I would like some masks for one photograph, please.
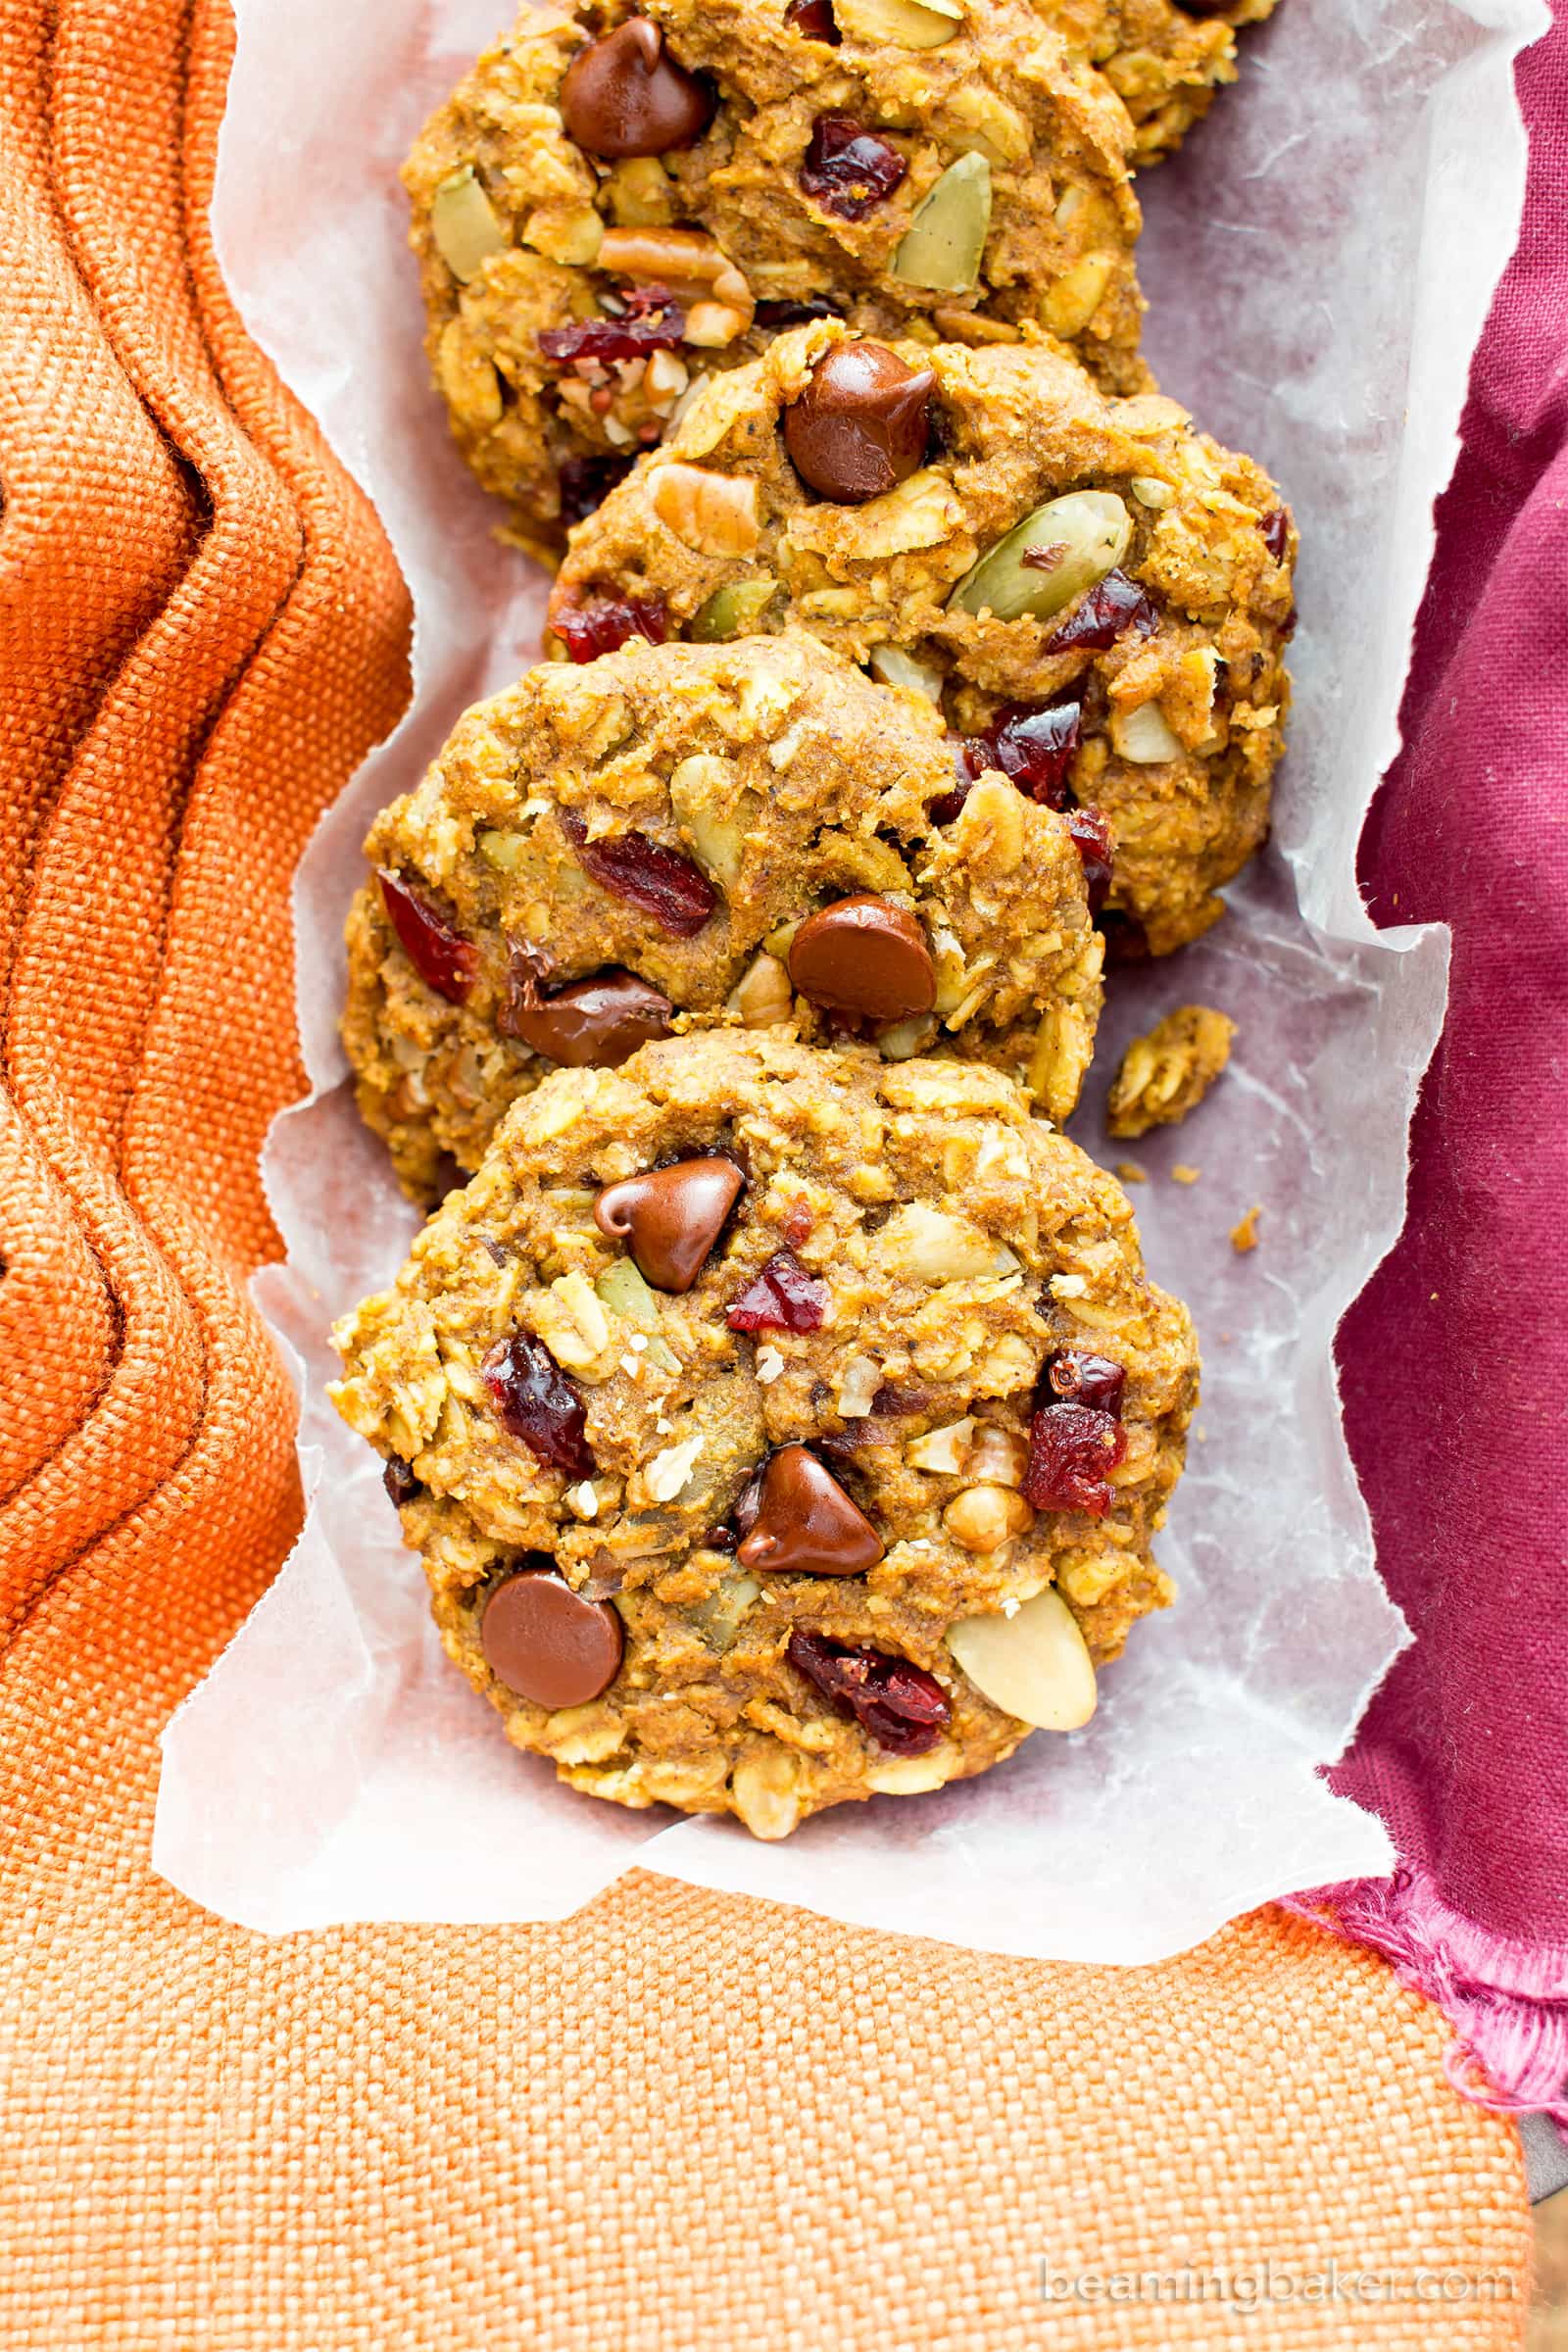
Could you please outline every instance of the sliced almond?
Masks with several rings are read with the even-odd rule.
[[[948,1630],[947,1644],[958,1665],[983,1695],[1004,1712],[1037,1728],[1069,1732],[1089,1722],[1098,1703],[1095,1668],[1075,1617],[1054,1589],[1047,1587],[1009,1616],[995,1614],[964,1619]]]

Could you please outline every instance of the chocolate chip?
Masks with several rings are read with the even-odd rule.
[[[515,1573],[491,1591],[480,1623],[480,1645],[490,1670],[511,1690],[531,1702],[552,1710],[582,1704],[600,1695],[618,1672],[623,1646],[622,1621],[610,1603],[589,1599],[546,1568]]]
[[[931,1010],[936,993],[934,964],[918,921],[907,911],[872,895],[856,895],[827,906],[801,924],[788,951],[788,970],[793,987],[817,1005],[865,1016],[882,1025]]]
[[[862,1573],[882,1558],[884,1548],[876,1531],[834,1477],[803,1445],[786,1446],[769,1458],[763,1473],[757,1518],[737,1550],[741,1566],[765,1572],[848,1577]]]
[[[745,1185],[741,1170],[726,1156],[694,1158],[613,1184],[598,1194],[594,1219],[606,1236],[625,1242],[640,1272],[654,1288],[678,1295],[690,1290]]]
[[[716,97],[708,82],[679,66],[667,53],[662,28],[647,18],[634,16],[582,50],[569,68],[561,88],[559,104],[568,135],[589,154],[608,159],[658,155],[695,142],[707,128],[716,108]]]
[[[912,369],[883,345],[866,342],[837,344],[817,363],[803,393],[784,413],[784,438],[793,465],[809,486],[836,503],[858,504],[886,493],[917,469],[926,456],[934,373],[928,368]]]
[[[400,1507],[411,1501],[420,1491],[420,1483],[414,1473],[411,1464],[403,1457],[394,1454],[388,1457],[383,1470],[383,1484],[385,1492],[393,1503]]]
[[[514,958],[510,1001],[496,1018],[500,1032],[519,1039],[545,1057],[568,1067],[617,1067],[648,1041],[668,1036],[673,1008],[669,999],[627,970],[614,966],[546,997],[541,994],[532,968],[526,958]]]

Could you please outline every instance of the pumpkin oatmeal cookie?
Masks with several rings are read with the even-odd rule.
[[[1141,169],[1170,153],[1208,110],[1218,90],[1237,78],[1235,29],[1267,19],[1277,0],[1034,0],[1039,10],[1078,53],[1099,69],[1126,105],[1135,127],[1134,164]]]
[[[1294,622],[1295,523],[1263,469],[1197,431],[1185,411],[1160,395],[1108,400],[1072,362],[1040,342],[972,348],[858,341],[833,321],[781,333],[761,360],[714,379],[687,408],[676,428],[575,532],[551,602],[552,626],[564,649],[580,660],[637,624],[676,636],[804,626],[850,660],[934,699],[966,745],[971,769],[998,764],[1043,802],[1100,809],[1111,827],[1110,930],[1124,952],[1165,954],[1201,934],[1224,910],[1216,893],[1263,841],[1290,691],[1283,651]]]
[[[422,1555],[446,1650],[499,1710],[515,1744],[547,1754],[573,1787],[626,1805],[733,1813],[764,1838],[846,1799],[928,1789],[997,1764],[1034,1728],[1074,1729],[1094,1710],[1097,1672],[1171,1591],[1149,1548],[1178,1476],[1198,1386],[1187,1311],[1147,1280],[1126,1197],[996,1071],[956,1061],[883,1062],[868,1047],[809,1049],[780,1035],[712,1031],[647,1046],[618,1070],[560,1070],[509,1114],[479,1173],[429,1219],[396,1283],[339,1325],[338,1410],[382,1454],[407,1542]]]
[[[377,877],[357,898],[348,926],[350,991],[343,1030],[367,1121],[388,1140],[401,1180],[419,1199],[440,1190],[444,1154],[473,1168],[506,1108],[558,1064],[616,1064],[651,1038],[695,1025],[786,1026],[806,1041],[861,1034],[891,1059],[936,1049],[991,1060],[1024,1082],[1041,1110],[1059,1122],[1072,1109],[1094,1047],[1103,944],[1091,919],[1090,890],[1104,842],[1092,825],[1038,806],[997,769],[957,791],[951,745],[930,704],[883,688],[795,632],[710,646],[633,644],[585,667],[546,664],[465,716],[418,789],[378,815],[366,846]]]
[[[828,313],[871,333],[1010,338],[1025,320],[1067,339],[1111,388],[1134,391],[1151,380],[1138,354],[1142,309],[1132,259],[1141,220],[1127,172],[1133,126],[1112,87],[1029,1],[897,0],[649,0],[642,11],[608,0],[575,13],[528,8],[427,124],[404,169],[428,318],[428,354],[462,452],[483,484],[513,505],[516,539],[547,559],[638,450],[660,439],[694,380],[756,355],[789,318]]]

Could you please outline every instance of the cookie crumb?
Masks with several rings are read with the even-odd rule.
[[[1254,1204],[1231,1231],[1229,1238],[1234,1250],[1244,1255],[1254,1250],[1258,1244],[1257,1220],[1261,1213],[1261,1204]]]
[[[1171,1165],[1170,1174],[1173,1181],[1188,1186],[1196,1184],[1200,1179],[1200,1169],[1191,1164],[1178,1162]]]
[[[1148,1181],[1148,1170],[1140,1163],[1130,1159],[1122,1159],[1114,1163],[1114,1171],[1120,1181],[1125,1184],[1141,1184]]]
[[[1179,1123],[1197,1106],[1228,1064],[1235,1026],[1228,1016],[1208,1006],[1186,1004],[1165,1015],[1149,1033],[1133,1040],[1124,1053],[1111,1087],[1106,1113],[1107,1132],[1114,1138],[1134,1140],[1158,1125]]]

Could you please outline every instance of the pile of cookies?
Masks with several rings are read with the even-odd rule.
[[[587,0],[525,12],[428,124],[407,166],[435,374],[465,457],[511,510],[507,535],[557,567],[544,662],[463,718],[419,787],[377,817],[350,925],[346,1038],[363,1112],[429,1218],[396,1283],[339,1326],[338,1409],[377,1449],[450,1655],[565,1781],[622,1804],[730,1813],[766,1838],[844,1799],[927,1790],[997,1764],[1032,1730],[1081,1726],[1134,1620],[1171,1597],[1150,1548],[1180,1472],[1199,1370],[1187,1310],[1149,1282],[1122,1190],[1062,1133],[1092,1057],[1106,962],[1176,952],[1222,915],[1221,889],[1263,839],[1287,703],[1295,523],[1266,473],[1199,431],[1141,360],[1134,169],[1169,151],[1234,72],[1235,30],[1264,0]],[[1123,1080],[1119,1131],[1185,1106],[1228,1048],[1228,1024],[1178,1020]]]

